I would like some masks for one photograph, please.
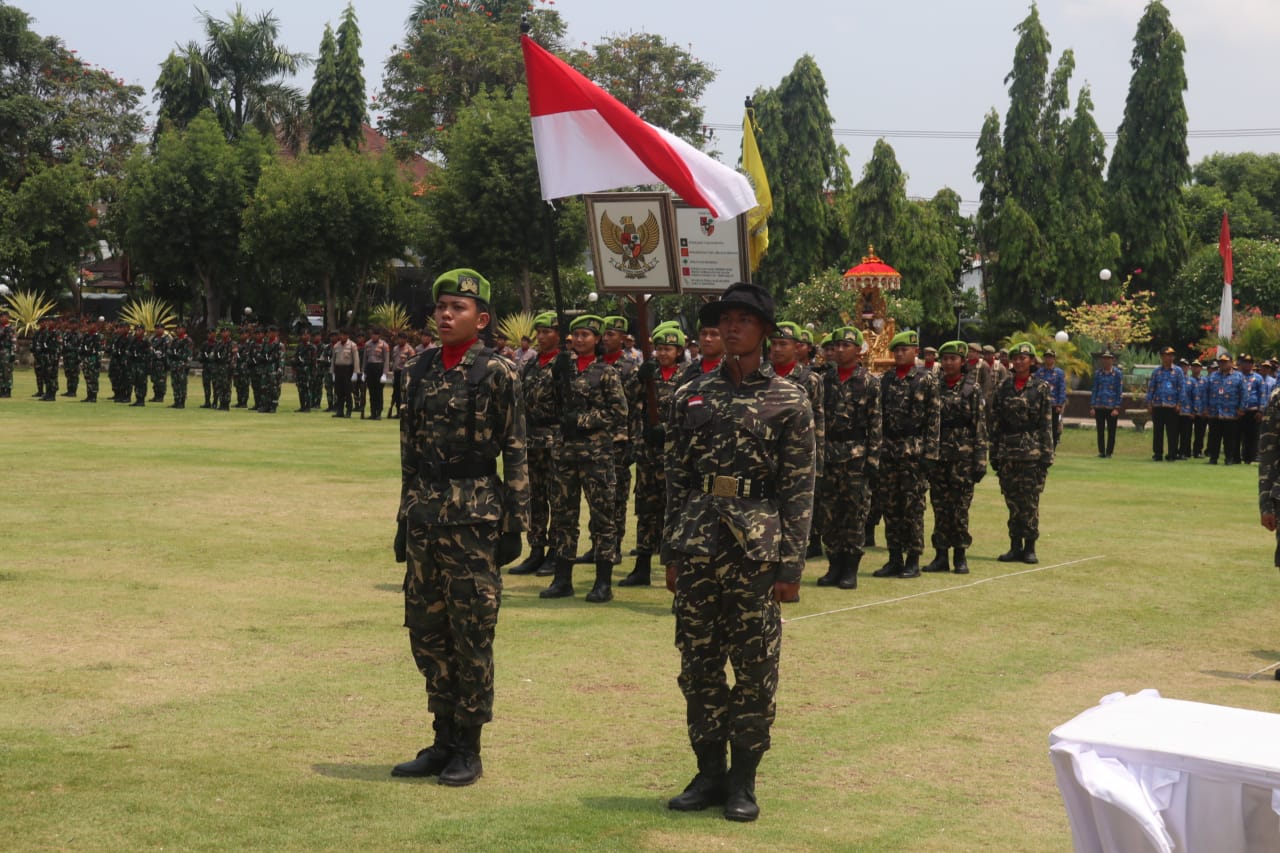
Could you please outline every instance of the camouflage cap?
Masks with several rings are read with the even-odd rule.
[[[533,325],[535,329],[540,328],[558,328],[558,318],[555,311],[548,310],[540,313],[534,318]]]
[[[782,339],[796,341],[801,340],[801,330],[797,323],[789,321],[779,321],[770,337],[772,339]]]
[[[829,336],[830,343],[849,342],[861,347],[864,342],[864,338],[860,330],[852,326],[842,326],[832,331]]]
[[[1052,357],[1056,358],[1056,352],[1051,348],[1049,349],[1045,349],[1042,355],[1044,357]]]
[[[1028,355],[1033,359],[1037,359],[1038,355],[1034,346],[1028,342],[1019,342],[1012,345],[1009,350],[1010,356],[1015,357],[1019,355]]]
[[[919,336],[917,332],[912,330],[904,330],[893,337],[890,343],[890,351],[900,346],[919,346]]]
[[[490,302],[491,290],[490,283],[476,271],[468,268],[459,268],[443,273],[435,280],[432,291],[433,299],[438,301],[442,294],[453,294],[473,298],[486,303]]]
[[[939,353],[938,349],[931,346],[927,347],[924,347],[922,351],[925,356],[929,356],[931,355],[936,357]]]
[[[602,327],[603,331],[617,331],[626,333],[628,329],[628,321],[624,316],[612,315],[603,318]]]
[[[1109,358],[1114,359],[1115,355],[1109,349],[1105,349],[1099,356],[1101,358]]]
[[[597,315],[587,314],[583,314],[573,319],[569,327],[571,332],[581,329],[586,329],[599,337],[602,333],[604,323],[604,319]]]
[[[667,345],[683,348],[686,342],[686,336],[678,327],[672,326],[656,330],[652,337],[652,342],[654,346]]]
[[[964,341],[958,340],[954,340],[943,343],[939,348],[938,352],[940,356],[955,355],[962,357],[967,356],[968,347]]]
[[[981,347],[981,352],[988,354],[996,354],[997,352],[996,348],[991,345],[985,345]]]

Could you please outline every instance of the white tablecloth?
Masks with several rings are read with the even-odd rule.
[[[1114,694],[1050,733],[1050,751],[1060,791],[1066,806],[1076,851],[1115,851],[1121,853],[1144,851],[1204,851],[1210,853],[1241,851],[1280,852],[1280,715],[1163,698],[1152,689],[1134,695]]]

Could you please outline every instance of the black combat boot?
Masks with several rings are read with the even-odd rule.
[[[594,544],[592,547],[574,560],[575,564],[592,564],[596,562]]]
[[[919,553],[915,552],[908,552],[906,561],[898,577],[906,579],[914,578],[918,578],[922,572],[919,563]]]
[[[520,563],[506,571],[508,575],[524,575],[533,574],[543,562],[546,556],[545,547],[541,546],[537,546],[531,549],[530,556]]]
[[[858,588],[857,576],[862,555],[861,553],[852,553],[843,555],[843,566],[841,575],[836,584],[838,588],[845,590],[853,590]]]
[[[751,822],[759,817],[759,809],[755,795],[755,785],[756,771],[764,753],[750,752],[734,745],[731,750],[732,761],[727,780],[728,795],[724,808],[724,817],[728,820],[739,822]]]
[[[432,725],[436,736],[432,745],[419,751],[414,759],[395,765],[391,772],[391,776],[406,777],[428,777],[440,774],[450,762],[452,747],[452,727],[450,719],[446,719],[440,715],[436,715]]]
[[[549,599],[574,596],[574,589],[572,584],[573,562],[567,559],[556,559],[555,564],[554,578],[550,586],[539,593],[540,598]]]
[[[535,576],[540,577],[549,577],[555,574],[556,560],[554,556],[549,551],[546,557],[537,568],[535,572]]]
[[[816,531],[811,534],[805,556],[806,559],[815,558],[822,556],[823,552],[820,536]]]
[[[1024,563],[1031,564],[1035,564],[1039,562],[1035,550],[1036,537],[1027,537],[1024,542],[1024,547],[1019,559]]]
[[[140,398],[131,404],[132,407],[145,407],[145,399]]]
[[[722,741],[694,744],[693,750],[697,759],[698,772],[680,795],[669,800],[667,804],[669,809],[679,811],[700,811],[712,806],[725,804],[728,796],[727,774],[726,743]]]
[[[927,572],[948,572],[950,569],[948,558],[947,549],[943,548],[937,548],[934,560],[922,567],[920,571]]]
[[[891,550],[889,561],[879,569],[873,572],[873,577],[881,578],[888,577],[898,577],[903,570],[904,566],[901,551]]]
[[[846,555],[835,553],[828,554],[829,562],[828,571],[817,579],[816,585],[822,587],[835,586],[843,574]]]
[[[454,725],[453,730],[453,742],[450,760],[447,765],[439,774],[439,783],[446,786],[459,787],[471,785],[484,774],[480,754],[481,726],[462,726]]]
[[[229,411],[230,407],[229,402],[223,402],[220,406],[216,407],[221,411]]]
[[[969,569],[966,557],[966,549],[957,547],[954,551],[953,572],[957,574],[969,574]]]
[[[605,560],[596,562],[596,573],[595,582],[592,588],[583,599],[591,603],[604,603],[613,600],[612,585],[613,562]]]
[[[622,587],[641,586],[647,587],[651,585],[651,567],[652,555],[647,553],[637,554],[635,568],[617,584]]]
[[[1001,562],[1013,562],[1022,560],[1023,556],[1023,546],[1021,537],[1010,537],[1010,547],[1009,551],[998,556],[997,560]]]

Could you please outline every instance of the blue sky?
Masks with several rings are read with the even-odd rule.
[[[890,0],[886,2],[811,0],[807,3],[661,0],[625,5],[595,0],[556,0],[555,5],[569,23],[571,42],[588,42],[634,29],[654,32],[685,46],[720,72],[704,101],[708,123],[739,125],[743,97],[759,86],[774,86],[802,54],[812,54],[825,75],[836,128],[849,131],[954,131],[976,135],[989,108],[1006,111],[1007,95],[1003,80],[1011,66],[1016,26],[1030,8],[1025,0]],[[1187,44],[1188,108],[1191,132],[1280,127],[1273,87],[1280,76],[1280,4],[1275,0],[1165,0]],[[160,63],[175,44],[201,37],[195,5],[151,0],[19,0],[13,3],[33,15],[37,32],[59,36],[85,60],[112,70],[118,77],[151,89]],[[1038,6],[1054,50],[1051,62],[1068,46],[1077,54],[1072,96],[1086,80],[1092,88],[1096,120],[1105,133],[1114,133],[1121,120],[1129,77],[1133,34],[1146,0],[1046,0]],[[967,202],[976,202],[974,139],[917,139],[889,136],[914,196],[930,196],[944,185],[956,189]],[[272,8],[282,24],[282,42],[292,50],[316,53],[325,22],[338,23],[346,0],[244,2],[250,13]],[[360,0],[355,3],[364,42],[365,73],[371,93],[377,89],[383,62],[403,33],[410,3]],[[1280,151],[1279,134],[1264,136],[1191,139],[1192,162],[1214,151]],[[874,144],[875,136],[841,134],[856,180]],[[741,134],[730,129],[718,131],[712,147],[735,163]],[[221,18],[235,3],[226,1],[199,4]],[[296,81],[305,91],[310,81],[309,69]]]

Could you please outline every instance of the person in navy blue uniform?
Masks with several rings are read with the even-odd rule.
[[[1259,434],[1259,429],[1266,401],[1263,397],[1263,385],[1262,376],[1254,370],[1254,358],[1245,352],[1238,357],[1239,372],[1245,385],[1245,405],[1239,428],[1241,451],[1241,459],[1246,465],[1256,462]]]
[[[1183,371],[1174,364],[1175,349],[1166,346],[1160,353],[1162,365],[1152,373],[1148,383],[1146,401],[1153,425],[1153,461],[1176,461],[1178,457],[1177,431],[1178,423],[1178,407],[1183,391]],[[1168,443],[1168,451],[1165,455],[1166,438]]]
[[[1232,358],[1225,352],[1217,357],[1218,367],[1207,383],[1206,398],[1206,410],[1209,421],[1209,434],[1207,452],[1210,465],[1216,465],[1221,451],[1227,465],[1238,464],[1240,457],[1240,445],[1238,428],[1240,419],[1244,413],[1244,383],[1240,374],[1232,369]]]
[[[1099,458],[1110,458],[1114,450],[1118,419],[1123,403],[1122,371],[1114,367],[1114,354],[1106,349],[1099,357],[1102,365],[1094,374],[1090,404],[1095,423]]]
[[[1043,355],[1041,367],[1036,370],[1034,375],[1049,385],[1051,402],[1053,438],[1055,449],[1059,443],[1062,431],[1061,417],[1066,403],[1066,382],[1064,370],[1056,366],[1056,352],[1051,349],[1046,349]]]

